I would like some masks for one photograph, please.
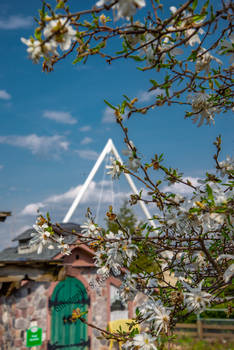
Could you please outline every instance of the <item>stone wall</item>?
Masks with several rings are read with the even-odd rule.
[[[90,282],[95,281],[96,272],[96,268],[81,268],[81,274],[89,284],[88,292],[92,299],[91,308],[92,319],[91,320],[92,324],[102,329],[106,329],[108,322],[108,315],[107,304],[108,294],[107,285],[106,281],[91,289]],[[92,340],[91,338],[92,349],[99,350],[108,350],[108,342],[104,339],[99,339],[96,337],[100,337],[100,333],[97,329],[92,329]]]
[[[48,308],[48,299],[53,290],[53,283],[47,282],[37,282],[29,281],[16,291],[10,297],[0,297],[0,350],[27,350],[26,343],[26,330],[35,324],[43,330],[43,344],[39,350],[47,350],[47,338],[48,334],[47,330],[48,322],[48,312],[50,312]],[[97,285],[93,289],[91,286],[96,276],[96,267],[71,267],[68,270],[68,275],[75,277],[80,280],[84,284],[91,299],[89,322],[102,329],[106,329],[110,316],[110,310],[108,310],[110,302],[109,289],[107,280]],[[104,339],[98,339],[100,332],[94,328],[89,328],[88,332],[91,339],[91,350],[107,350],[109,343]]]
[[[0,350],[27,350],[26,343],[26,330],[32,326],[37,325],[42,328],[43,334],[43,344],[40,348],[40,350],[46,350],[46,339],[47,317],[47,291],[50,285],[48,282],[35,282],[29,281],[12,295],[8,297],[0,297]]]

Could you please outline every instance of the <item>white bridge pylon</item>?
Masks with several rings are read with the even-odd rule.
[[[108,154],[112,152],[116,159],[117,160],[122,164],[123,164],[122,160],[112,140],[113,139],[109,139],[103,150],[97,160],[89,175],[84,183],[82,187],[77,194],[77,195],[68,211],[63,220],[64,224],[65,223],[69,222],[74,212],[78,206],[84,194],[92,180],[99,168],[106,156]],[[144,202],[143,201],[139,201],[139,203],[147,219],[150,220],[150,224],[155,228],[156,226]],[[138,195],[138,191],[130,175],[125,173],[124,174],[134,194]]]

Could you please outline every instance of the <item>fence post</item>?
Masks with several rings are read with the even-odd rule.
[[[203,338],[203,331],[202,322],[200,318],[200,315],[197,315],[197,331],[199,339],[202,340]]]

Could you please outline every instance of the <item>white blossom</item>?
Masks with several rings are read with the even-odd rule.
[[[105,237],[106,237],[107,240],[119,240],[124,239],[125,236],[124,235],[122,231],[120,230],[119,229],[117,233],[114,233],[111,231],[108,232]],[[112,242],[108,243],[107,241],[107,246],[111,246],[112,244]]]
[[[199,34],[204,34],[204,31],[201,27],[198,31],[194,28],[191,28],[190,25],[191,25],[189,17],[188,19],[186,18],[191,16],[190,15],[189,13],[188,15],[186,11],[183,11],[182,15],[183,15],[182,19],[179,24],[177,22],[175,25],[175,29],[184,29],[183,33],[186,39],[188,39],[188,42],[187,40],[186,45],[194,46],[196,44],[200,44],[201,40],[200,39]],[[170,9],[173,15],[177,10],[178,9],[174,6],[171,6]],[[195,21],[194,24],[197,25],[203,22],[205,20],[203,19],[199,21]]]
[[[81,232],[82,233],[84,237],[91,237],[91,238],[96,236],[99,232],[97,225],[94,224],[92,220],[88,219],[88,221],[82,225],[81,226],[82,229]]]
[[[230,61],[229,61],[232,66],[234,65],[234,33],[232,33],[229,37],[230,41],[226,40],[223,41],[221,45],[222,52],[224,50],[226,55],[230,55]]]
[[[133,245],[131,238],[130,238],[122,244],[122,254],[124,258],[127,258],[127,266],[129,266],[132,261],[133,257],[136,256],[138,248],[134,243]]]
[[[141,8],[145,6],[145,0],[119,0],[117,4],[115,5],[115,9],[117,12],[116,19],[124,18],[128,19],[136,13],[136,10]]]
[[[199,268],[204,268],[207,263],[206,261],[204,252],[200,251],[201,252],[198,252],[194,254],[195,262],[195,266],[197,266]]]
[[[185,36],[185,38],[189,38],[192,34],[192,37],[189,39],[188,40],[186,44],[192,46],[194,46],[196,44],[200,44],[201,42],[199,35],[199,34],[203,34],[205,33],[203,29],[201,27],[198,31],[198,33],[194,34],[195,33],[195,29],[187,29],[184,34]],[[197,21],[196,23],[198,23]]]
[[[52,36],[53,34],[53,36],[50,40],[50,42],[53,42],[60,46],[61,50],[65,51],[69,49],[71,45],[72,41],[76,40],[76,32],[72,27],[67,19],[60,19],[58,20],[50,20],[48,24],[46,26],[44,30],[44,35],[46,39]]]
[[[109,3],[113,3],[114,0],[99,0],[98,2],[97,0],[96,6],[101,7]]]
[[[139,309],[145,318],[146,318],[147,322],[153,322],[154,327],[157,332],[157,336],[163,329],[167,333],[169,325],[170,319],[170,309],[165,307],[164,306],[160,300],[155,301],[154,299],[150,299],[144,307]]]
[[[189,311],[193,311],[199,314],[205,310],[210,303],[212,296],[211,294],[204,291],[202,291],[202,285],[204,281],[202,280],[196,288],[193,288],[183,281],[182,282],[182,283],[187,290],[189,290],[189,292],[185,292],[183,293],[184,297],[184,301]]]
[[[136,13],[136,10],[141,8],[145,6],[145,0],[119,0],[113,7],[113,8],[117,13],[115,17],[116,19],[117,20],[121,18],[125,18],[128,19]],[[111,1],[107,0],[99,0],[96,4],[96,6],[101,7],[108,3],[111,3]]]
[[[33,225],[33,227],[36,231],[37,232],[32,232],[31,235],[33,237],[30,242],[30,244],[38,244],[38,248],[37,253],[40,254],[42,253],[43,247],[48,246],[49,249],[53,249],[54,248],[52,244],[51,243],[50,236],[51,238],[51,233],[52,232],[48,231],[49,227],[46,223],[42,225],[35,224],[37,225]]]
[[[126,236],[122,231],[118,230],[118,233],[114,234],[114,233],[110,231],[105,237],[108,241],[107,240],[106,246],[111,253],[112,257],[114,255],[120,254],[122,255],[122,259],[126,259],[127,261],[127,265],[129,266],[138,249],[136,245],[132,243],[131,236],[130,238],[126,238]]]
[[[224,274],[223,277],[224,281],[227,283],[228,283],[234,274],[234,264],[231,264],[227,269]]]
[[[129,34],[127,30],[125,34],[126,36],[127,42],[133,47],[137,45],[137,44],[141,42],[141,35],[143,34],[136,34],[138,33],[131,34],[133,33]],[[141,27],[143,31],[144,27],[144,26],[141,22],[137,21],[136,21],[130,29],[129,27],[129,31],[136,31],[140,28],[138,27]]]
[[[134,170],[132,171],[137,171],[140,166],[141,166],[141,162],[140,158],[139,158],[136,156],[134,151],[133,151],[129,148],[130,149],[124,150],[122,152],[125,156],[129,157],[128,160],[128,165],[129,169]]]
[[[152,34],[147,33],[144,38],[145,39],[140,41],[145,45],[142,50],[142,53],[144,53],[148,62],[151,63],[155,60],[155,56],[161,54],[160,58],[163,62],[164,61],[166,57],[166,53],[162,52],[165,50],[169,50],[170,54],[174,55],[174,56],[183,54],[183,50],[182,49],[177,47],[173,48],[174,44],[174,42],[170,43],[170,37],[168,36],[164,39],[162,43],[157,40],[156,39]]]
[[[157,350],[157,348],[155,344],[156,338],[151,336],[150,334],[145,333],[141,333],[135,335],[132,341],[129,341],[125,343],[122,347],[125,349],[135,349],[136,346],[138,348],[136,349],[147,350]]]
[[[170,54],[174,56],[183,54],[183,50],[181,48],[177,47],[173,48],[174,44],[175,43],[170,43],[170,38],[168,35],[163,41],[162,45],[160,46],[159,47],[159,51],[169,50]],[[163,62],[166,57],[166,53],[164,53],[160,56]]]
[[[109,276],[109,268],[108,267],[104,265],[105,266],[100,267],[97,271],[97,274],[103,276]]]
[[[135,280],[131,274],[127,272],[128,273],[125,273],[124,279],[119,289],[119,294],[121,299],[125,301],[133,300],[135,297],[137,293],[137,285]]]
[[[70,251],[69,245],[64,242],[64,237],[62,236],[60,236],[58,240],[58,247],[61,251],[61,253],[65,255],[70,255],[71,253],[71,249]]]
[[[224,273],[223,278],[226,283],[228,283],[234,274],[234,263],[232,263],[227,269]],[[224,254],[220,255],[217,259],[217,261],[225,259],[230,260],[228,259],[234,260],[234,255],[228,254]]]
[[[173,201],[178,204],[183,201],[184,201],[184,197],[179,194],[175,194],[174,198],[173,196]]]
[[[99,274],[109,273],[111,270],[115,276],[116,274],[116,276],[120,274],[123,261],[122,255],[121,254],[118,250],[118,246],[114,243],[111,248],[106,249],[106,250],[102,249],[96,252],[94,260],[95,260],[95,265],[99,268],[97,272]]]
[[[112,159],[111,165],[107,165],[106,168],[110,170],[106,173],[112,176],[112,179],[119,178],[120,175],[122,171],[121,168],[119,161],[118,161],[114,159]]]
[[[199,50],[199,54],[197,55],[195,68],[196,72],[200,72],[204,70],[208,75],[210,71],[210,64],[212,60],[216,61],[217,63],[221,65],[222,63],[222,61],[212,55],[205,49],[201,47]]]
[[[145,35],[144,44],[148,44],[143,47],[143,53],[145,53],[147,61],[150,63],[155,59],[156,52],[155,52],[157,44],[157,41],[153,35],[148,33],[148,34]]]
[[[42,57],[41,42],[38,40],[34,40],[33,38],[29,39],[21,38],[21,40],[24,44],[28,46],[27,51],[29,55],[29,57],[34,63],[38,63],[41,57]]]
[[[121,256],[118,255],[114,257],[110,256],[108,257],[107,261],[107,265],[112,272],[113,272],[114,276],[119,276],[121,272],[122,263]]]
[[[198,92],[188,96],[188,99],[191,103],[193,111],[193,112],[197,114],[191,119],[193,119],[193,123],[197,123],[200,114],[200,120],[198,126],[199,128],[203,123],[206,120],[206,124],[210,126],[211,122],[214,124],[214,112],[217,110],[213,107],[211,107],[209,100],[208,102],[209,97],[210,96],[205,93],[201,92]]]
[[[39,40],[35,40],[34,38],[27,39],[23,38],[21,38],[22,43],[23,43],[28,46],[27,51],[29,55],[29,57],[34,63],[38,63],[41,57],[47,58],[46,59],[48,63],[51,58],[49,54],[53,55],[58,56],[58,52],[56,50],[56,44],[55,46],[53,42],[47,42],[42,44]]]
[[[220,173],[223,178],[224,176],[229,174],[229,172],[234,172],[234,158],[232,158],[228,156],[227,156],[226,160],[219,162],[219,165],[221,169],[218,169],[218,170]]]

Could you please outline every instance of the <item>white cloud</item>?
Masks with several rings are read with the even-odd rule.
[[[82,145],[86,145],[92,143],[93,141],[93,139],[89,137],[85,137],[81,142]]]
[[[45,207],[45,204],[44,204],[40,202],[36,203],[33,203],[29,204],[23,209],[21,213],[22,215],[37,216],[39,211],[40,211],[40,209]]]
[[[10,100],[11,99],[11,95],[5,90],[0,90],[0,99],[6,100]]]
[[[4,166],[0,164],[0,169],[1,171],[4,167]]]
[[[51,111],[47,110],[43,112],[43,117],[53,120],[59,123],[69,124],[72,125],[77,123],[77,120],[71,116],[70,112],[56,111]]]
[[[0,18],[0,29],[11,30],[22,28],[24,28],[31,27],[33,22],[33,18],[28,16],[26,17],[25,17],[21,15],[13,15],[6,18]]]
[[[115,121],[114,110],[109,107],[106,107],[104,111],[102,119],[102,123],[114,123]]]
[[[43,208],[43,212],[48,210],[52,203],[53,205],[53,211],[58,211],[65,207],[64,205],[72,204],[72,202],[75,198],[82,187],[82,185],[78,185],[77,187],[72,187],[67,191],[61,194],[57,194],[46,198],[43,202],[33,203],[28,204],[22,211],[20,215],[29,216],[36,216],[39,210]],[[103,184],[102,181],[98,182],[92,181],[89,186],[84,195],[81,201],[81,204],[89,205],[99,202],[100,198],[100,193],[102,193],[101,202],[103,204],[111,204],[112,198],[115,200],[121,200],[127,197],[130,194],[126,192],[118,192],[113,193],[111,187],[106,186],[105,191],[101,191],[102,186],[104,186],[107,184]]]
[[[69,144],[64,138],[64,137],[59,135],[49,136],[38,136],[34,134],[23,136],[0,136],[0,144],[6,144],[18,147],[21,147],[30,150],[32,154],[45,155],[55,157],[62,151],[68,150]]]
[[[193,190],[192,188],[181,183],[176,183],[170,186],[164,186],[162,189],[163,192],[170,192],[183,195],[187,195],[192,194]],[[185,181],[189,180],[194,186],[198,186],[199,185],[198,180],[200,179],[196,177],[192,177],[188,176],[183,179]]]
[[[79,156],[79,157],[89,160],[95,160],[97,159],[99,155],[96,151],[92,150],[77,150],[75,151]]]
[[[91,130],[91,126],[87,125],[82,127],[78,130],[82,132],[87,132]]]
[[[95,202],[99,200],[102,186],[106,186],[108,181],[102,182],[103,181],[98,182],[92,181],[89,185],[89,186],[84,195],[81,201],[81,203],[85,204]],[[44,203],[45,205],[51,203],[65,203],[69,202],[71,203],[75,198],[82,187],[82,185],[79,185],[75,187],[72,187],[66,192],[62,194],[56,195],[51,196],[46,199]],[[105,189],[105,192],[102,193],[102,203],[109,203],[111,198],[112,198],[112,190],[110,185],[110,189]],[[115,199],[120,198],[125,198],[128,194],[125,192],[120,192],[116,193],[116,191],[113,195]]]
[[[139,92],[138,97],[138,101],[141,103],[148,102],[150,101],[158,95],[161,95],[163,92],[163,90],[159,89],[154,89],[156,90],[149,91]]]
[[[81,189],[82,185],[78,185],[77,187],[72,187],[66,192],[58,195],[54,195],[49,197],[44,201],[48,203],[53,203],[70,202],[75,198],[79,190]]]
[[[107,187],[113,186],[113,180],[102,180],[99,182],[100,186]]]

